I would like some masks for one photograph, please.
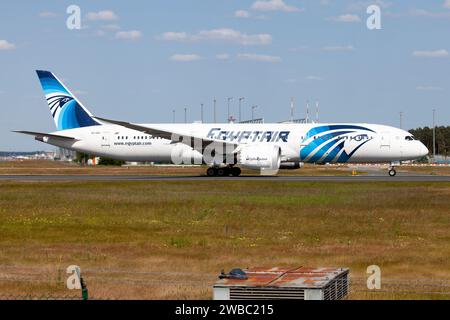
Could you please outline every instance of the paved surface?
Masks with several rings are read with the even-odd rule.
[[[450,182],[450,176],[413,175],[409,174],[403,174],[399,173],[396,177],[389,177],[388,175],[340,176],[253,176],[229,177],[217,177],[195,176],[169,176],[123,175],[0,175],[0,181],[12,180],[13,181],[212,181],[302,181],[310,182],[315,181],[342,182]]]

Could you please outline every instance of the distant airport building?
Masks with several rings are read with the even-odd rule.
[[[436,155],[435,160],[434,158],[434,163],[439,164],[450,164],[450,157],[441,155]]]

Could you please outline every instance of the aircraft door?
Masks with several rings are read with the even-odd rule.
[[[110,146],[110,136],[109,132],[103,132],[101,136],[101,147],[104,148],[109,148]]]
[[[391,139],[390,132],[382,132],[381,134],[381,138],[380,145],[381,149],[390,149],[391,145]]]
[[[307,144],[309,143],[306,143],[307,138],[302,135],[301,138],[301,142],[299,150],[300,156],[300,160],[304,160],[305,157],[302,157],[302,150],[309,145]]]

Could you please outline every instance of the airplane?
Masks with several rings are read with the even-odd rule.
[[[37,140],[55,146],[97,156],[127,161],[150,162],[194,163],[207,165],[206,176],[239,176],[242,168],[260,171],[261,175],[275,175],[280,168],[297,168],[303,163],[390,163],[388,173],[391,177],[396,175],[395,166],[401,161],[418,159],[427,155],[429,151],[423,144],[408,132],[391,126],[361,123],[236,123],[144,124],[113,120],[94,116],[52,72],[36,70],[57,130],[51,133],[28,131],[13,131],[33,136]]]

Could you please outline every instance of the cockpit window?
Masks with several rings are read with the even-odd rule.
[[[410,141],[418,140],[413,136],[407,136],[406,135],[405,140]]]

